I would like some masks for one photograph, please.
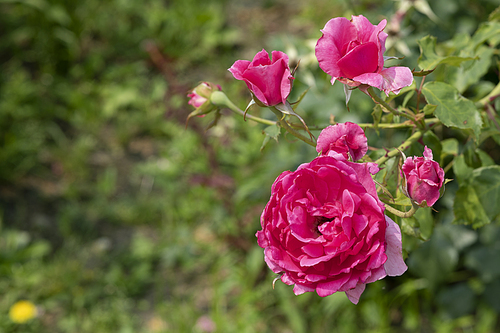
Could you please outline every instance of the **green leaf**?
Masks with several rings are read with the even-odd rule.
[[[419,222],[419,226],[422,240],[428,240],[431,236],[433,234],[434,226],[434,218],[431,211],[432,209],[429,207],[422,207],[424,208],[419,208],[416,212],[413,217],[417,219]]]
[[[483,167],[474,170],[472,174],[473,178],[472,181],[472,185],[474,188],[483,207],[486,214],[491,221],[498,219],[500,215],[500,166],[494,164],[493,166]]]
[[[470,167],[466,164],[465,159],[463,155],[460,155],[455,158],[453,166],[453,170],[456,178],[460,185],[460,186],[464,186],[469,183],[470,179],[471,180],[473,168]]]
[[[434,112],[437,106],[436,105],[428,104],[423,108],[423,109],[424,114],[427,115],[432,115]]]
[[[464,61],[470,60],[474,59],[469,57],[451,56],[441,56],[437,55],[435,50],[436,46],[436,37],[430,36],[426,36],[418,41],[420,48],[421,55],[418,60],[418,66],[423,70],[430,70],[435,68],[441,64],[447,64],[455,66],[459,65]]]
[[[374,123],[374,128],[376,131],[378,135],[379,133],[378,124],[380,123],[382,116],[382,112],[383,114],[382,108],[380,104],[376,104],[373,110],[372,114]]]
[[[441,140],[442,150],[442,155],[454,155],[454,156],[458,155],[458,151],[459,147],[458,140],[454,138],[450,138],[442,141]]]
[[[410,218],[401,218],[401,229],[402,233],[418,238],[421,238],[421,235],[419,227],[419,223],[417,219],[413,217],[408,217]]]
[[[265,136],[264,140],[260,148],[261,152],[263,150],[270,140],[271,138],[278,142],[278,138],[280,134],[281,130],[280,126],[278,124],[274,125],[271,125],[267,127],[262,131]]]
[[[448,84],[441,82],[431,82],[425,84],[423,88],[423,93],[427,100],[431,104],[436,105],[435,116],[446,126],[450,127],[450,126],[462,129],[472,129],[477,139],[479,138],[482,122],[480,115],[473,102],[461,96],[455,88]]]
[[[488,20],[491,21],[500,21],[500,6],[499,6],[489,15]]]
[[[478,196],[475,190],[472,186],[463,186],[465,187],[460,187],[456,193],[453,208],[455,218],[453,222],[455,224],[459,224],[470,225],[474,228],[482,227],[490,222],[486,214]]]
[[[464,147],[463,152],[464,159],[466,164],[472,168],[474,169],[478,168],[482,166],[481,160],[479,156],[476,151],[478,149],[472,140],[469,140]]]
[[[463,92],[470,86],[476,83],[487,73],[491,63],[494,52],[494,49],[486,46],[481,46],[472,52],[462,51],[460,55],[467,55],[474,56],[476,59],[464,62],[459,68],[449,68],[450,72],[447,76],[447,81],[457,88],[459,92]]]
[[[480,25],[480,26],[473,36],[471,42],[472,42],[471,47],[475,47],[474,48],[487,41],[489,42],[490,46],[494,47],[500,43],[500,22],[487,22]]]
[[[431,212],[431,208],[427,207],[418,209],[416,213],[412,217],[406,218],[401,218],[401,231],[406,234],[424,240],[428,240],[433,232],[434,224],[434,220]]]

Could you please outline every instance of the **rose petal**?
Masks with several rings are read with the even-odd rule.
[[[315,289],[311,287],[297,284],[294,285],[293,291],[295,295],[300,295],[306,292],[316,291],[315,290]]]
[[[353,289],[349,290],[345,292],[347,297],[353,304],[358,304],[359,300],[359,299],[361,295],[365,289],[366,285],[364,284],[359,284]]]
[[[401,232],[399,227],[392,219],[385,215],[387,225],[386,230],[386,236],[387,248],[386,250],[387,260],[384,265],[385,270],[388,276],[398,276],[403,274],[407,269],[407,267],[403,259],[402,252],[402,247]]]
[[[326,127],[320,134],[317,141],[316,150],[323,155],[328,155],[331,150],[337,151],[341,153],[346,150],[350,152],[352,159],[356,161],[363,157],[366,153],[368,148],[367,139],[363,130],[359,125],[349,122],[344,123],[339,123]],[[339,150],[339,147],[336,143],[345,135],[345,148]]]
[[[406,67],[391,67],[383,69],[380,73],[367,73],[359,75],[353,78],[353,80],[367,85],[375,87],[385,92],[386,95],[388,96],[391,91],[395,94],[398,94],[400,90],[404,87],[411,85],[413,81],[413,76],[410,69]]]
[[[267,51],[264,50],[266,49],[262,49],[261,51],[257,53],[251,62],[250,67],[266,66],[271,64],[271,60]]]
[[[336,62],[344,55],[343,48],[349,41],[356,39],[356,29],[349,20],[343,17],[337,17],[328,21],[322,31],[323,35],[318,41],[315,48],[315,52],[320,68],[328,74],[332,76],[332,85],[335,81],[335,79],[343,75]]]
[[[322,283],[319,283],[317,287],[316,286],[316,291],[319,296],[324,297],[328,296],[336,292],[349,280],[350,276],[350,274],[341,274],[343,275],[338,276],[336,280]]]
[[[244,80],[243,75],[244,71],[247,69],[251,62],[247,60],[237,60],[228,70],[230,71],[237,80]]]
[[[433,160],[433,154],[431,149],[429,149],[426,145],[424,148],[424,151],[423,155],[426,160]]]
[[[371,42],[363,44],[356,47],[340,59],[338,60],[337,64],[343,75],[341,76],[353,79],[356,76],[366,73],[372,73],[376,71],[378,67],[378,49],[377,44]]]

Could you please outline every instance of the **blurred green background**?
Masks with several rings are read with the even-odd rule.
[[[500,230],[496,224],[476,230],[450,224],[452,201],[438,202],[433,236],[427,243],[405,235],[405,248],[413,250],[407,262],[410,269],[403,277],[389,278],[370,284],[356,307],[341,293],[323,299],[312,293],[294,297],[291,287],[278,282],[272,290],[274,276],[265,264],[254,235],[260,228],[259,216],[268,199],[272,182],[282,171],[292,169],[317,155],[310,147],[287,136],[271,142],[261,151],[263,126],[244,121],[225,110],[217,126],[206,130],[212,116],[192,119],[185,129],[186,116],[192,111],[185,94],[201,81],[215,82],[242,109],[251,99],[244,83],[233,79],[227,69],[238,59],[251,59],[260,49],[286,51],[294,64],[301,59],[292,95],[297,98],[308,86],[312,87],[298,111],[310,125],[327,125],[331,114],[338,121],[371,121],[372,100],[355,90],[347,113],[342,85],[330,86],[328,77],[318,67],[312,51],[324,25],[331,17],[363,14],[376,24],[410,2],[350,0],[234,0],[85,0],[0,0],[0,321],[0,332],[476,332],[500,331],[498,316],[500,309]],[[445,0],[430,4],[437,18],[427,12],[421,0],[408,7],[400,30],[390,35],[387,55],[405,56],[401,63],[415,69],[419,51],[416,41],[430,33],[443,43],[459,32],[472,34],[498,5],[498,0]],[[8,315],[10,306],[23,298],[37,305],[39,316],[23,324],[13,322]],[[377,140],[399,143],[406,133],[378,133],[368,132],[370,146],[381,147]],[[268,111],[255,108],[250,112],[272,119]]]

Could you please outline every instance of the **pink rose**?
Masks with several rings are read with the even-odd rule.
[[[437,162],[433,160],[432,150],[426,146],[423,153],[424,157],[410,157],[405,160],[402,166],[403,186],[403,192],[419,206],[433,206],[440,196],[440,190],[443,185],[445,175],[444,171]]]
[[[281,103],[285,104],[287,98],[290,93],[292,84],[291,81],[293,78],[291,74],[288,62],[288,57],[285,53],[278,51],[272,51],[272,61],[269,57],[268,53],[264,50],[258,52],[252,61],[242,60],[237,60],[229,70],[236,79],[244,81],[254,96],[265,106],[273,106]]]
[[[316,47],[316,55],[320,68],[332,77],[331,84],[338,80],[352,87],[363,85],[372,86],[384,91],[387,95],[391,92],[398,94],[401,88],[411,85],[413,78],[411,70],[406,67],[396,67],[384,68],[384,62],[385,42],[388,35],[382,31],[385,27],[386,19],[382,20],[377,26],[373,25],[363,16],[352,16],[351,21],[343,17],[334,18],[327,22],[322,31],[323,35],[318,41]]]
[[[401,233],[397,224],[384,215],[384,206],[378,198],[375,185],[370,173],[377,173],[378,167],[373,163],[355,163],[346,160],[340,153],[334,156],[319,156],[309,163],[302,164],[295,172],[285,171],[276,179],[272,187],[271,197],[262,214],[261,221],[262,230],[257,232],[258,244],[264,249],[265,261],[273,272],[281,275],[281,279],[285,284],[294,285],[294,291],[296,295],[315,290],[319,296],[327,296],[339,291],[345,292],[350,301],[356,304],[367,283],[374,282],[388,275],[401,275],[407,268],[402,257]]]
[[[328,155],[331,150],[337,153],[343,154],[346,159],[349,158],[348,153],[354,162],[363,157],[366,153],[368,148],[367,139],[361,127],[355,123],[347,122],[345,123],[339,123],[329,126],[322,131],[317,140],[316,150],[323,155]]]

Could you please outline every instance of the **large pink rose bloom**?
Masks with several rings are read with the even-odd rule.
[[[329,126],[322,131],[319,136],[317,142],[316,150],[323,155],[328,155],[330,151],[333,151],[342,154],[347,158],[350,156],[354,162],[362,158],[368,150],[367,139],[362,128],[358,125],[350,122],[340,123]]]
[[[396,94],[404,87],[412,84],[413,78],[411,70],[406,67],[396,67],[384,68],[384,62],[385,42],[388,35],[382,31],[386,25],[386,19],[382,20],[378,25],[372,25],[363,15],[353,16],[350,21],[343,17],[334,18],[327,22],[322,32],[323,36],[318,40],[315,51],[321,69],[332,76],[331,84],[338,80],[352,87],[363,85],[372,86],[384,91],[388,95],[390,91]]]
[[[339,291],[345,292],[350,301],[356,304],[367,283],[374,282],[388,275],[401,275],[407,268],[402,258],[401,234],[398,225],[384,215],[384,206],[378,198],[374,182],[370,174],[378,171],[378,167],[372,163],[355,163],[346,160],[343,155],[332,152],[331,156],[319,156],[309,163],[302,164],[295,172],[285,171],[278,177],[272,187],[271,197],[262,214],[261,221],[262,230],[257,232],[258,244],[264,249],[265,261],[273,272],[281,275],[281,279],[285,284],[294,285],[294,293],[297,295],[314,290],[321,296],[327,296]]]
[[[432,150],[426,147],[424,149],[424,157],[410,157],[405,160],[402,167],[402,171],[406,184],[403,183],[403,189],[406,195],[420,206],[433,206],[440,196],[440,190],[444,183],[445,172],[439,165],[439,163],[433,160]]]
[[[265,106],[273,106],[281,103],[285,103],[287,98],[290,93],[292,84],[291,81],[293,78],[291,74],[288,62],[288,57],[285,53],[278,51],[272,51],[272,61],[267,53],[264,49],[258,52],[252,61],[244,60],[239,60],[234,63],[229,70],[237,80],[243,80],[256,98]]]

